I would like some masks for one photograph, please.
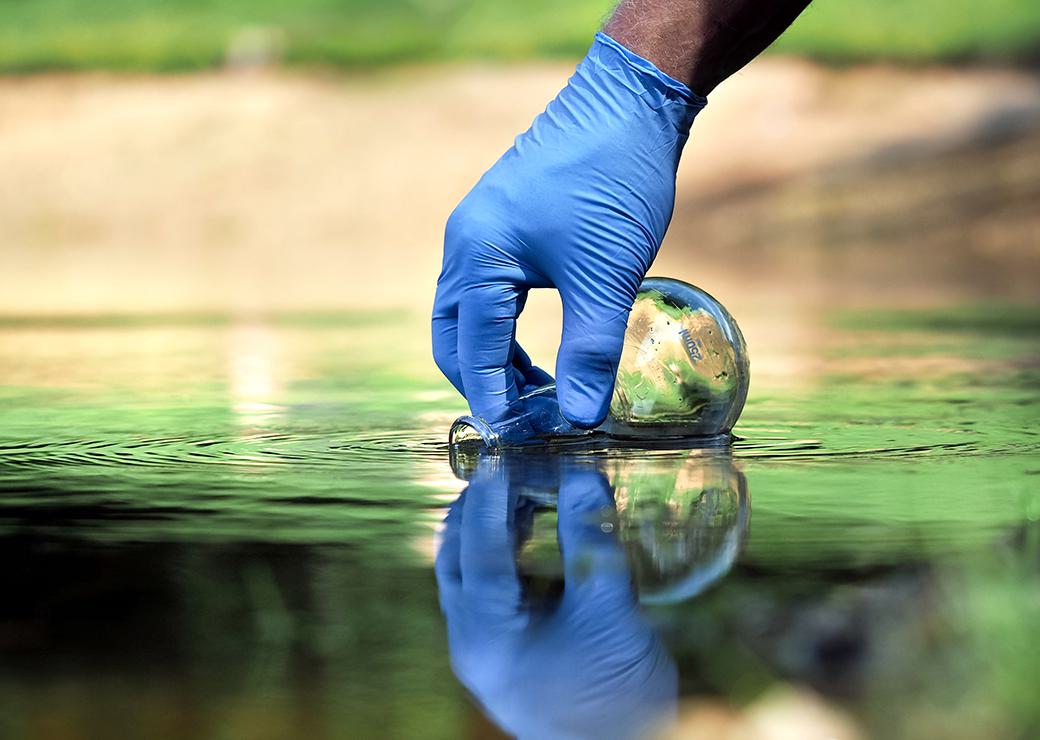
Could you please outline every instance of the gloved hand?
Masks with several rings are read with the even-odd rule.
[[[510,415],[519,394],[551,381],[551,376],[534,366],[515,340],[516,322],[530,288],[556,287],[562,295],[564,327],[557,365],[558,396],[564,416],[575,425],[587,429],[601,424],[608,410],[628,316],[639,285],[657,254],[674,207],[675,173],[693,118],[707,101],[601,32],[568,84],[456,208],[447,222],[443,263],[433,313],[433,352],[441,371],[468,400],[473,414],[494,423]]]

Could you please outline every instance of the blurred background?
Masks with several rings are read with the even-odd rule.
[[[453,677],[432,569],[446,507],[465,485],[453,475],[444,446],[448,423],[465,408],[429,358],[428,315],[440,262],[443,224],[453,206],[565,83],[612,4],[597,0],[0,0],[0,553],[0,736],[41,738],[166,737],[496,737],[500,734]],[[1031,738],[1040,733],[1036,624],[1040,623],[1040,496],[1036,484],[1040,414],[1040,4],[1032,0],[817,0],[766,55],[721,86],[697,119],[680,168],[674,222],[652,273],[687,279],[720,298],[748,338],[754,380],[732,460],[752,500],[747,542],[728,577],[703,597],[655,614],[653,622],[678,667],[681,703],[674,737]],[[709,486],[699,461],[610,458],[618,479],[687,496]],[[538,363],[552,369],[559,333],[559,302],[549,291],[532,296],[518,332]],[[560,587],[552,515],[535,529],[535,570]]]
[[[17,315],[324,310],[361,306],[427,308],[437,272],[443,223],[456,202],[563,84],[612,4],[596,0],[567,3],[491,0],[324,0],[241,2],[234,0],[7,0],[0,13],[0,314]],[[1039,79],[1032,66],[1040,54],[1040,6],[1028,0],[880,2],[852,0],[813,4],[767,55],[721,87],[696,125],[681,168],[674,226],[655,271],[694,280],[738,305],[770,291],[769,300],[892,300],[931,304],[951,297],[1029,299],[1036,295]],[[757,275],[771,278],[752,292],[735,288]]]

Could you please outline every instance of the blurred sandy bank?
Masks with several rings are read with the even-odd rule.
[[[398,70],[360,77],[301,76],[273,71],[168,77],[51,76],[0,80],[0,315],[31,315],[208,311],[250,315],[274,311],[404,307],[425,313],[438,271],[443,222],[453,206],[565,81],[571,65],[548,63],[514,67],[449,67]],[[803,62],[767,57],[724,85],[698,119],[682,165],[673,227],[654,271],[696,281],[738,310],[775,303],[923,303],[994,298],[1023,301],[1035,299],[1040,250],[1040,76],[1013,70],[873,67],[828,70]]]

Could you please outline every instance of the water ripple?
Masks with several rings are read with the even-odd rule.
[[[403,461],[441,463],[447,460],[446,436],[435,430],[343,432],[264,432],[195,438],[186,435],[131,438],[8,441],[0,445],[0,469],[49,469],[69,467],[151,467],[168,468],[199,465],[250,468],[305,467],[391,468]],[[886,445],[854,443],[836,431],[832,440],[822,428],[818,437],[772,433],[766,434],[747,433],[732,446],[737,460],[820,461],[850,459],[905,458],[1026,453],[1040,449],[1040,442],[996,442],[998,435],[973,435],[966,439],[963,430],[932,430],[927,434],[905,429],[899,439],[890,428],[884,435],[873,432],[871,436],[885,437]],[[686,453],[691,445],[684,443],[638,444],[604,443],[602,438],[593,445],[567,447],[556,452],[616,458],[674,456]]]

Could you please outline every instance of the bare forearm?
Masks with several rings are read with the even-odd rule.
[[[740,69],[773,42],[811,1],[804,0],[623,0],[603,29],[607,34],[634,52],[655,63],[661,70],[685,83],[696,93],[706,95],[722,81]]]

